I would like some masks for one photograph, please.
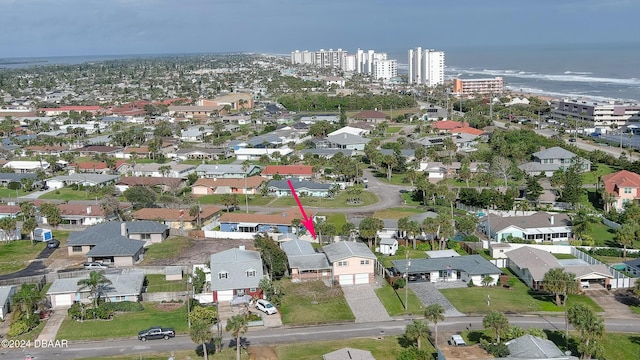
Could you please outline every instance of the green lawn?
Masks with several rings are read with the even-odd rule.
[[[404,128],[399,126],[397,127],[388,127],[386,131],[386,132],[390,134],[394,134],[398,132]]]
[[[361,200],[361,203],[357,205],[352,205],[347,203],[351,196],[345,192],[341,192],[333,199],[314,197],[301,197],[300,200],[304,206],[330,208],[355,207],[370,205],[378,202],[376,195],[368,191],[364,191],[358,196]],[[297,206],[294,197],[282,197],[277,199],[268,205],[276,207]]]
[[[184,249],[189,248],[192,244],[192,240],[185,237],[171,237],[160,243],[155,243],[151,245],[146,249],[142,263],[142,265],[148,265],[156,261],[174,257],[180,254]]]
[[[392,316],[407,314],[416,314],[421,315],[424,311],[424,306],[417,296],[409,288],[406,294],[405,293],[405,289],[394,290],[392,286],[388,284],[375,290],[378,297],[391,317]],[[408,310],[405,310],[405,296],[408,295]]]
[[[226,208],[222,203],[222,199],[223,195],[203,195],[205,196],[198,197],[197,200],[200,204],[217,205],[225,210]],[[249,195],[248,198],[249,205],[263,206],[268,204],[276,198],[273,197],[257,195]],[[244,195],[238,195],[239,207],[244,208],[246,204],[246,200]]]
[[[342,226],[347,222],[345,214],[339,213],[329,213],[327,214],[317,214],[320,215],[324,215],[328,218],[326,218],[326,223],[329,224],[333,224],[336,228],[339,233],[343,232],[342,231]]]
[[[3,198],[15,198],[17,193],[18,197],[20,197],[25,195],[29,193],[21,189],[16,192],[16,190],[12,190],[7,188],[0,188],[0,197]]]
[[[276,350],[279,359],[313,360],[322,359],[322,355],[345,347],[369,350],[376,359],[395,359],[398,353],[402,348],[400,344],[401,339],[397,337],[386,337],[379,340],[374,338],[346,339],[329,341],[315,342],[292,344],[278,345]],[[423,347],[431,352],[436,352],[430,345],[428,341],[423,341]]]
[[[408,205],[413,206],[417,206],[422,205],[420,201],[414,199],[414,197],[413,192],[406,192],[401,194],[401,198],[403,199],[405,204]]]
[[[146,292],[172,292],[187,291],[187,282],[185,277],[181,280],[173,280],[171,281],[165,280],[165,274],[146,274],[147,283]]]
[[[374,176],[384,182],[397,185],[405,185],[410,186],[411,184],[410,182],[405,180],[406,176],[406,174],[401,174],[393,173],[391,177],[391,181],[387,180],[387,174],[386,169],[381,168],[379,172],[374,171]]]
[[[618,247],[618,246],[614,239],[615,231],[607,226],[600,222],[596,222],[591,224],[591,228],[587,235],[591,236],[595,241],[595,246],[607,246]]]
[[[552,295],[531,291],[523,282],[517,281],[514,286],[508,289],[501,287],[482,287],[478,286],[470,288],[444,289],[440,291],[454,306],[457,310],[466,313],[486,313],[492,310],[499,310],[506,313],[510,312],[517,313],[529,313],[545,311],[558,312],[564,311],[564,307],[556,306]],[[584,303],[597,312],[603,311],[592,299],[584,295],[569,295],[568,304]],[[487,296],[490,296],[491,304],[487,305]]]
[[[605,175],[612,173],[616,170],[608,165],[600,163],[598,163],[591,166],[596,169],[583,174],[582,175],[584,185],[591,184],[596,184],[599,178]]]
[[[393,208],[382,210],[376,211],[373,216],[377,218],[384,219],[399,219],[405,217],[410,217],[417,214],[424,213],[425,210],[413,207],[403,207],[399,208]]]
[[[171,327],[175,329],[176,333],[186,333],[188,329],[187,318],[187,307],[184,305],[175,310],[167,311],[157,308],[163,304],[149,303],[143,303],[145,309],[139,312],[123,313],[117,313],[111,321],[99,321],[101,320],[79,322],[68,317],[64,320],[57,334],[57,339],[78,340],[107,339],[130,337],[135,337],[139,331],[152,326],[158,326]]]
[[[383,266],[387,268],[392,266],[391,261],[394,260],[402,260],[406,259],[406,255],[403,250],[407,248],[400,245],[399,251],[394,255],[378,255],[379,260],[383,265]],[[425,251],[419,250],[415,250],[411,248],[408,248],[408,251],[409,252],[408,257],[411,259],[426,258],[426,254]]]
[[[576,257],[574,255],[570,254],[559,254],[553,253],[555,254],[552,254],[555,258],[560,259],[576,259]]]
[[[284,294],[280,308],[283,324],[293,326],[319,324],[338,322],[351,322],[355,320],[354,316],[339,286],[328,287],[321,281],[314,281],[299,283],[293,283],[288,280],[283,280],[279,283],[282,285]]]
[[[64,200],[69,200],[67,201],[76,200],[81,200],[94,199],[97,195],[87,191],[83,190],[73,190],[70,188],[67,187],[52,191],[47,193],[40,196],[39,199]]]
[[[0,243],[0,274],[9,274],[24,269],[29,265],[29,261],[34,259],[41,251],[45,249],[46,245],[44,242],[36,242],[32,245],[30,240],[17,240],[13,241]]]

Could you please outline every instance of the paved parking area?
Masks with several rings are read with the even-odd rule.
[[[386,321],[391,319],[386,310],[375,293],[374,290],[374,286],[370,284],[359,284],[361,285],[346,286],[342,287],[345,298],[351,309],[355,317],[355,323]]]
[[[410,282],[409,287],[423,303],[425,307],[437,303],[443,306],[445,310],[445,317],[461,317],[466,315],[457,310],[440,292],[435,285],[429,282]]]

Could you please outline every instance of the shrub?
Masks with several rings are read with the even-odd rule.
[[[416,249],[420,251],[430,251],[431,249],[431,247],[429,243],[421,243],[416,246]]]
[[[478,242],[480,241],[478,237],[474,235],[468,235],[464,237],[463,241],[466,242]]]
[[[406,284],[406,280],[405,279],[401,277],[401,278],[396,279],[393,284],[393,288],[397,290],[397,289],[404,288]]]
[[[110,311],[115,312],[136,312],[145,310],[141,303],[128,301],[122,302],[110,302],[99,305]]]
[[[503,343],[493,344],[495,343],[490,343],[486,340],[485,339],[481,339],[481,343],[484,349],[492,355],[496,357],[497,358],[503,358],[509,356],[510,352],[507,346]]]
[[[416,346],[411,346],[401,350],[397,357],[398,360],[425,360],[432,359],[432,354],[427,351],[423,349],[419,350]]]
[[[469,279],[469,282],[467,284],[468,287],[475,287],[475,285],[472,279]]]
[[[9,328],[8,335],[9,337],[13,337],[26,333],[30,330],[28,325],[27,324],[24,320],[15,320],[10,326],[10,330]]]

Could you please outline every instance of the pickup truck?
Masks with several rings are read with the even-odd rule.
[[[175,337],[175,332],[173,328],[151,327],[150,329],[143,330],[138,333],[138,339],[141,341],[145,341],[149,339],[163,339],[167,340],[167,339]]]

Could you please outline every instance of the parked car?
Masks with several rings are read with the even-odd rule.
[[[138,339],[141,341],[156,339],[163,339],[167,340],[171,338],[175,337],[175,332],[173,328],[151,327],[151,328],[143,330],[138,333]]]
[[[277,313],[277,309],[269,302],[266,300],[261,299],[256,301],[256,308],[261,311],[269,315]]]
[[[449,339],[449,344],[453,346],[465,346],[467,345],[462,336],[458,335],[452,335],[450,341]]]
[[[88,263],[84,263],[84,269],[88,270],[92,270],[107,269],[108,267],[108,265],[102,263],[94,262],[86,262]]]
[[[52,249],[58,248],[60,244],[60,241],[54,239],[47,241],[47,248]]]

